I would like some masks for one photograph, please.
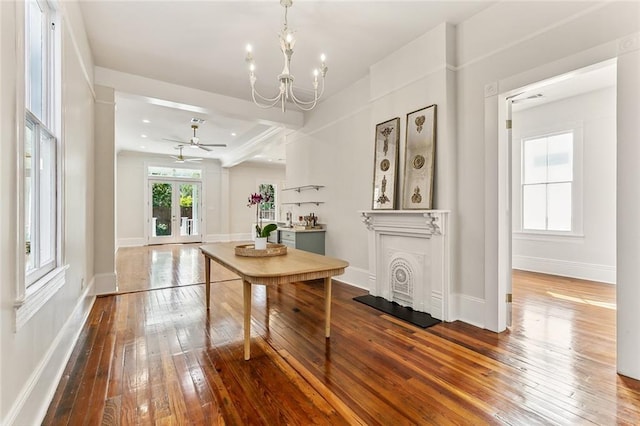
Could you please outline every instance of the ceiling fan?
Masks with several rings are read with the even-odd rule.
[[[175,142],[179,142],[179,143],[191,146],[193,148],[198,148],[202,149],[206,151],[211,151],[210,147],[226,147],[226,144],[206,144],[200,143],[200,139],[197,137],[196,132],[198,128],[198,124],[192,124],[191,127],[193,130],[193,137],[190,138],[188,142],[184,141],[164,138],[162,139],[168,141]]]
[[[174,159],[176,163],[194,162],[198,162],[202,160],[202,158],[185,158],[183,155],[183,151],[184,145],[179,145],[175,147],[175,149],[179,149],[179,153],[177,156],[171,155],[170,157]]]

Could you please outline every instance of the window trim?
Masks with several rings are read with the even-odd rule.
[[[26,12],[27,2],[20,3],[23,7],[15,7],[16,25],[16,89],[15,93],[16,119],[16,177],[16,209],[17,221],[15,240],[17,244],[15,293],[14,308],[14,332],[18,331],[64,286],[69,265],[65,265],[65,253],[63,241],[65,222],[64,195],[64,145],[61,138],[63,133],[62,118],[62,87],[61,83],[62,73],[61,65],[62,55],[61,19],[55,4],[48,1],[38,0],[46,5],[48,22],[53,24],[54,31],[48,35],[47,46],[50,63],[46,79],[48,87],[46,118],[49,122],[49,126],[41,123],[56,140],[56,207],[57,211],[56,224],[56,259],[54,268],[28,286],[24,253],[25,243],[24,198],[24,140],[27,117],[26,98],[26,71],[25,56],[27,52],[26,43]],[[31,115],[40,122],[33,114]]]
[[[546,236],[553,238],[584,238],[584,225],[583,221],[584,207],[583,189],[584,183],[583,171],[584,163],[583,147],[584,143],[583,121],[575,121],[556,124],[548,127],[525,131],[520,136],[519,151],[519,159],[520,175],[518,195],[519,210],[518,222],[511,233],[519,235],[519,239],[523,239],[528,236],[537,239],[542,239]],[[573,171],[572,194],[572,231],[524,229],[524,200],[523,191],[524,169],[523,165],[524,157],[524,141],[532,139],[547,137],[569,132],[573,132]]]

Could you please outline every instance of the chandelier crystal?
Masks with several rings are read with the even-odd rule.
[[[283,28],[279,35],[280,44],[280,48],[284,56],[284,67],[281,74],[278,76],[279,86],[279,92],[276,96],[271,98],[260,95],[256,90],[255,85],[257,78],[255,74],[255,63],[252,53],[252,49],[251,45],[247,45],[247,52],[246,61],[249,67],[249,76],[253,101],[258,106],[262,108],[270,108],[280,104],[283,112],[286,112],[286,103],[291,102],[301,110],[308,111],[314,108],[324,91],[324,81],[328,68],[325,63],[325,56],[323,53],[320,58],[321,64],[319,69],[315,69],[313,73],[313,89],[314,95],[313,100],[309,101],[300,100],[294,93],[294,77],[291,73],[291,58],[293,54],[293,48],[295,44],[295,39],[292,32],[288,26],[287,16],[288,8],[292,6],[293,0],[280,0],[280,4],[285,8]],[[317,77],[321,76],[320,87],[318,91],[319,82]]]

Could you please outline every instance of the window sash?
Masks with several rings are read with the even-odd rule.
[[[57,140],[47,128],[31,113],[27,111],[25,119],[24,197],[25,243],[25,269],[26,287],[33,285],[36,281],[55,269],[58,264],[59,251],[58,246],[59,205],[58,200],[58,153]]]
[[[57,46],[57,39],[54,31],[56,22],[55,14],[48,2],[44,0],[28,0],[25,4],[25,109],[30,112],[49,128],[53,128],[55,119],[55,109],[53,105],[55,101],[55,71],[57,66],[55,53]]]
[[[574,130],[560,132],[550,135],[533,137],[522,140],[521,177],[521,191],[522,229],[529,231],[573,232],[574,228],[573,214],[574,144]],[[558,170],[558,164],[562,165],[564,153],[550,148],[554,142],[564,144],[568,155],[564,162],[570,170]],[[570,196],[568,200],[558,198],[550,195],[550,191],[556,194],[561,187],[566,191],[567,184]],[[539,205],[532,205],[535,201]]]

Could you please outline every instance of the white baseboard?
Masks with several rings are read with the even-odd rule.
[[[485,300],[478,298],[457,293],[452,293],[451,298],[450,309],[448,321],[452,322],[458,320],[480,328],[485,328]]]
[[[85,288],[72,312],[38,365],[30,376],[21,390],[18,397],[5,418],[5,425],[30,425],[41,424],[45,416],[76,343],[95,301],[94,290],[94,282],[92,278],[90,285]]]
[[[147,244],[147,240],[143,237],[139,238],[121,238],[117,240],[117,248],[126,247],[139,247],[144,246]]]
[[[512,260],[512,267],[515,269],[568,277],[615,284],[616,280],[616,267],[614,266],[577,262],[527,256],[513,255]]]
[[[251,233],[238,233],[234,234],[207,234],[205,238],[206,243],[220,242],[241,241],[251,241]]]
[[[345,269],[345,274],[333,277],[332,276],[333,280],[337,281],[370,291],[368,286],[369,274],[368,270],[363,269],[350,266]]]
[[[117,292],[117,278],[115,272],[98,274],[94,275],[95,285],[95,295],[108,294],[112,294]]]

